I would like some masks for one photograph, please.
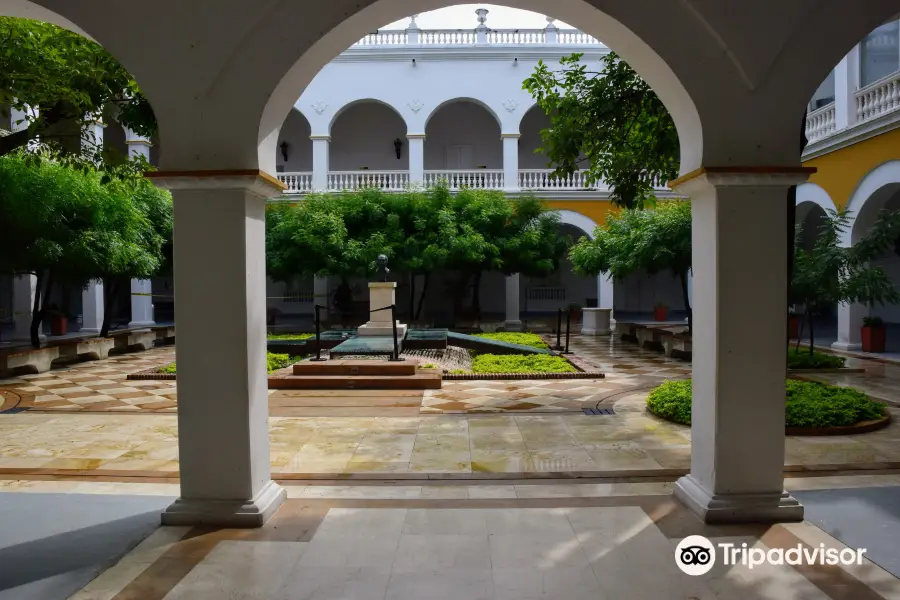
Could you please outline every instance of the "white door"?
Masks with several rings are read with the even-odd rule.
[[[448,145],[446,155],[446,168],[454,170],[463,170],[474,169],[474,154],[472,145]]]

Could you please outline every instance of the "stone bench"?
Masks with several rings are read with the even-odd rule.
[[[640,328],[645,328],[646,326],[630,323],[616,322],[616,332],[620,337],[621,340],[635,342],[637,341],[637,330]]]
[[[685,332],[683,333],[674,333],[663,338],[663,346],[664,352],[667,357],[690,359],[692,355],[692,336]]]
[[[156,333],[150,329],[139,329],[141,330],[126,331],[110,334],[115,343],[114,349],[118,351],[145,351],[152,348],[157,337]]]
[[[155,333],[157,341],[164,344],[173,343],[175,338],[175,326],[159,326],[151,328]]]
[[[56,343],[59,350],[59,356],[62,358],[80,358],[90,360],[99,360],[108,358],[109,351],[115,347],[115,340],[108,337],[106,338],[88,338],[68,340],[62,340]]]
[[[0,354],[0,373],[20,371],[24,372],[39,373],[45,372],[50,370],[52,362],[59,357],[59,348],[54,346],[35,349],[16,350],[10,353],[6,353]]]
[[[669,332],[656,327],[637,325],[635,331],[635,335],[640,348],[657,349],[661,348],[663,338],[668,336]]]

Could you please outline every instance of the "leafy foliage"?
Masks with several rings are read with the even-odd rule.
[[[880,418],[884,413],[884,405],[870,399],[862,392],[856,389],[813,382],[786,380],[786,426],[812,428],[846,426],[869,420]],[[679,381],[667,381],[650,392],[647,401],[647,407],[650,412],[664,419],[687,425],[691,425],[691,380],[681,380]]]
[[[298,356],[290,356],[286,354],[275,353],[267,352],[267,372],[270,373],[289,366],[302,358]],[[177,374],[177,363],[173,362],[155,371],[158,373]]]
[[[691,318],[691,309],[688,296],[687,279],[692,263],[691,234],[691,206],[689,201],[672,200],[657,203],[652,209],[624,209],[615,214],[608,214],[605,224],[595,230],[593,239],[584,236],[569,250],[569,258],[576,273],[587,276],[608,273],[620,281],[631,274],[642,272],[649,274],[668,272],[680,280],[685,310]]]
[[[834,369],[843,367],[846,361],[843,357],[816,351],[812,353],[796,348],[789,348],[787,358],[787,367],[790,369]]]
[[[476,337],[481,337],[519,345],[529,346],[540,349],[548,349],[548,345],[544,342],[538,334],[523,332],[497,332],[495,333],[485,333],[475,334]]]
[[[479,354],[473,357],[472,366],[472,372],[477,373],[558,373],[577,372],[576,368],[563,357],[543,354],[511,355]]]
[[[98,44],[80,35],[45,22],[11,17],[0,17],[0,106],[9,106],[28,113],[26,131],[0,138],[0,156],[40,136],[44,138],[69,135],[72,130],[80,140],[80,127],[87,115],[99,115],[114,108],[118,122],[140,135],[151,137],[156,131],[156,121],[149,103],[131,76],[113,56]]]
[[[174,362],[157,369],[156,372],[162,374],[177,374],[177,366],[175,362]]]
[[[679,165],[679,144],[674,122],[658,97],[640,76],[613,52],[600,59],[599,71],[590,71],[580,53],[560,59],[560,69],[552,69],[541,60],[523,85],[551,120],[551,126],[541,131],[543,146],[540,151],[549,159],[557,177],[564,177],[582,168],[586,169],[589,183],[607,182],[611,189],[611,201],[625,208],[642,208],[654,203],[653,189],[657,182],[677,177]]]
[[[843,247],[840,242],[849,226],[850,214],[847,210],[836,211],[828,210],[818,229],[813,247],[809,250],[804,249],[802,243],[802,225],[797,224],[794,248],[794,265],[790,294],[791,303],[805,305],[810,334],[809,353],[812,354],[815,340],[813,318],[836,304],[861,302],[869,306],[900,303],[900,294],[882,268],[871,263],[892,251],[896,240],[900,235],[900,212],[882,210],[864,237],[849,247]]]
[[[296,333],[274,334],[270,333],[267,337],[268,340],[302,340],[314,337],[316,335],[313,333]]]

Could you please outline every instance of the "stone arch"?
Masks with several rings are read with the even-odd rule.
[[[830,210],[838,210],[830,196],[821,186],[813,183],[805,183],[797,187],[796,202],[797,207],[796,222],[802,222],[813,208],[814,206],[818,206],[827,213]]]
[[[402,113],[391,104],[378,99],[360,99],[346,104],[336,111],[329,125],[328,133],[330,137],[329,150],[329,169],[336,171],[356,171],[360,169],[389,170],[407,170],[409,163],[409,152],[402,152],[399,159],[395,156],[394,140],[398,139],[405,145],[409,125]]]
[[[502,132],[504,124],[497,111],[487,103],[480,99],[472,97],[456,97],[443,101],[432,109],[425,118],[423,124],[423,131],[427,130],[428,125],[432,118],[440,112],[444,108],[451,105],[459,103],[467,103],[474,104],[482,108],[490,114],[496,121],[498,126]]]
[[[888,200],[900,189],[900,160],[892,160],[881,164],[873,169],[861,179],[848,201],[846,207],[850,214],[850,225],[845,233],[842,242],[848,245],[854,243],[867,229],[878,210]]]
[[[359,105],[368,103],[380,105],[386,107],[395,113],[404,123],[409,131],[409,124],[402,111],[395,106],[389,101],[375,97],[366,97],[353,100],[344,104],[336,109],[328,122],[327,130],[323,135],[330,135],[334,125],[340,116],[349,110]]]
[[[565,209],[554,211],[559,215],[561,224],[570,225],[579,229],[584,232],[587,237],[594,240],[594,232],[598,225],[593,219],[577,212]]]
[[[502,169],[504,165],[503,158],[503,142],[502,138],[503,126],[496,112],[484,102],[478,99],[461,97],[442,102],[427,115],[423,131],[426,136],[424,144],[424,165],[426,170],[455,169],[473,169],[481,167],[489,169]]]

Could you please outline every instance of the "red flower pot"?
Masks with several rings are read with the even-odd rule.
[[[885,351],[886,337],[886,328],[883,326],[870,327],[864,326],[861,331],[862,345],[863,352],[881,353]]]
[[[668,311],[667,307],[654,307],[653,312],[655,322],[656,321],[667,321],[667,315]]]
[[[790,339],[797,339],[799,336],[799,330],[800,320],[799,316],[795,315],[790,315],[788,324],[789,336]]]
[[[50,320],[51,326],[51,336],[61,336],[67,333],[68,318],[63,315],[52,315]]]

